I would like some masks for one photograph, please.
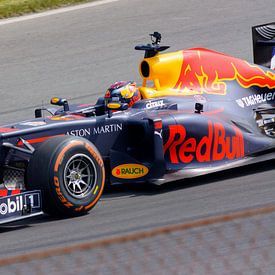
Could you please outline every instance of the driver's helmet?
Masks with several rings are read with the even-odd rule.
[[[123,81],[119,81],[121,82],[116,82],[112,85],[109,87],[104,96],[106,106],[109,102],[116,101],[117,101],[121,103],[127,103],[130,108],[133,104],[141,99],[141,96],[139,91],[134,81],[127,81],[129,82]]]

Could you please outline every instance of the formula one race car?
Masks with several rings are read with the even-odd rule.
[[[133,182],[159,184],[166,182],[204,174],[256,162],[275,158],[275,72],[266,66],[274,66],[275,32],[275,23],[253,27],[255,61],[261,65],[253,65],[240,59],[206,49],[196,48],[161,54],[168,46],[160,46],[161,35],[156,32],[151,35],[153,44],[139,45],[135,49],[145,51],[145,56],[140,65],[140,73],[143,79],[143,85],[137,88],[133,82],[118,82],[110,87],[103,98],[99,98],[96,104],[69,105],[67,100],[60,98],[52,98],[51,103],[59,107],[55,109],[35,109],[35,119],[7,125],[0,128],[0,154],[1,172],[0,223],[39,214],[43,211],[49,214],[59,216],[76,216],[89,211],[98,201],[102,193],[105,182],[112,184]]]

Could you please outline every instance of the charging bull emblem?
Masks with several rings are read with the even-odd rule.
[[[187,93],[197,93],[201,94],[203,93],[225,95],[227,91],[227,86],[226,81],[237,81],[239,85],[244,88],[248,88],[252,86],[265,87],[271,89],[275,88],[275,73],[268,70],[265,70],[258,66],[254,65],[242,60],[209,50],[203,49],[182,50],[183,62],[179,78],[174,87],[174,88]]]

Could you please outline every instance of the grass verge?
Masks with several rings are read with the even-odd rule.
[[[0,0],[0,19],[16,16],[17,16],[29,13],[38,12],[49,9],[81,3],[91,2],[91,0]]]

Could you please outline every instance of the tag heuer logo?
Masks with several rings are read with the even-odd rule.
[[[241,108],[244,108],[244,101],[243,103],[242,99],[237,99],[236,102]]]

